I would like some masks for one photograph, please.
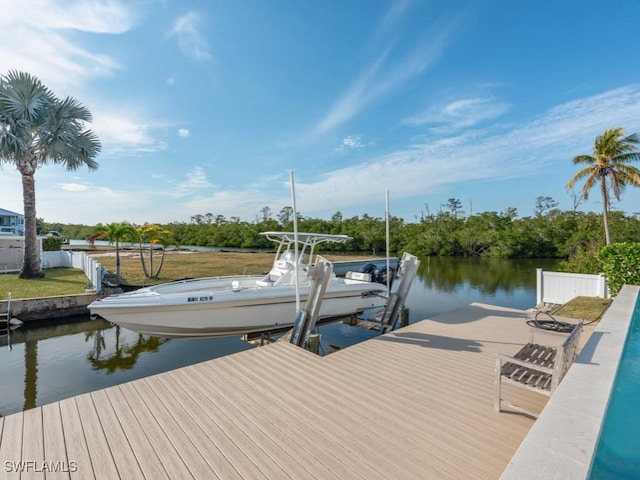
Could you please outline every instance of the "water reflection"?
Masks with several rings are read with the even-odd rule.
[[[170,339],[154,337],[138,334],[136,342],[132,345],[121,342],[121,327],[117,325],[114,327],[115,335],[115,350],[111,355],[102,356],[103,350],[106,348],[104,335],[102,330],[85,333],[85,339],[87,341],[93,337],[93,350],[86,356],[94,370],[105,370],[109,375],[118,370],[130,370],[135,366],[141,353],[146,352],[157,352],[162,344],[167,343]]]
[[[451,293],[465,285],[475,289],[482,294],[493,296],[498,292],[512,293],[523,287],[529,287],[535,284],[535,269],[551,267],[557,265],[557,260],[551,259],[526,259],[518,260],[498,258],[458,257],[428,257],[423,259],[418,271],[418,275],[427,288],[433,288],[445,293]]]

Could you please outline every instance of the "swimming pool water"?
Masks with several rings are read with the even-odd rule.
[[[589,478],[593,480],[620,479],[640,479],[640,337],[640,296],[636,303],[629,330],[614,383],[611,396],[603,424]],[[588,397],[584,401],[589,402]]]

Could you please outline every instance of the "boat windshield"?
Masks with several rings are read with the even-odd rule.
[[[295,259],[295,255],[293,251],[289,249],[286,249],[281,255],[279,259],[279,260],[284,261],[291,262],[293,263]]]

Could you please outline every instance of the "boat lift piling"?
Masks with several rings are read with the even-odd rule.
[[[328,283],[333,271],[332,264],[321,256],[318,256],[316,261],[310,272],[311,280],[309,292],[307,300],[304,309],[298,312],[297,317],[292,333],[290,343],[303,347],[308,343],[319,346],[319,338],[309,343],[309,337],[314,330],[317,322],[322,302]]]
[[[386,305],[382,313],[380,323],[380,332],[383,334],[393,330],[396,328],[403,313],[405,301],[418,270],[420,260],[415,256],[405,252],[402,257],[396,276],[393,283],[393,291],[389,293],[389,297]]]

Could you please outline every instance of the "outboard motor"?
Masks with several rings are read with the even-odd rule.
[[[370,274],[373,281],[375,281],[375,277],[377,269],[376,265],[372,263],[366,263],[360,267],[359,271],[363,273]]]
[[[395,277],[395,273],[394,269],[390,267],[388,270],[386,266],[384,266],[379,269],[376,269],[375,276],[373,277],[375,282],[380,283],[386,285],[387,283],[387,277],[389,280],[389,286],[391,286]]]
[[[390,274],[390,285],[393,280],[394,276],[394,271],[391,267],[388,271],[385,265],[379,269],[374,263],[367,263],[362,265],[359,270],[360,272],[370,274],[372,281],[386,285],[387,281],[387,278]]]

